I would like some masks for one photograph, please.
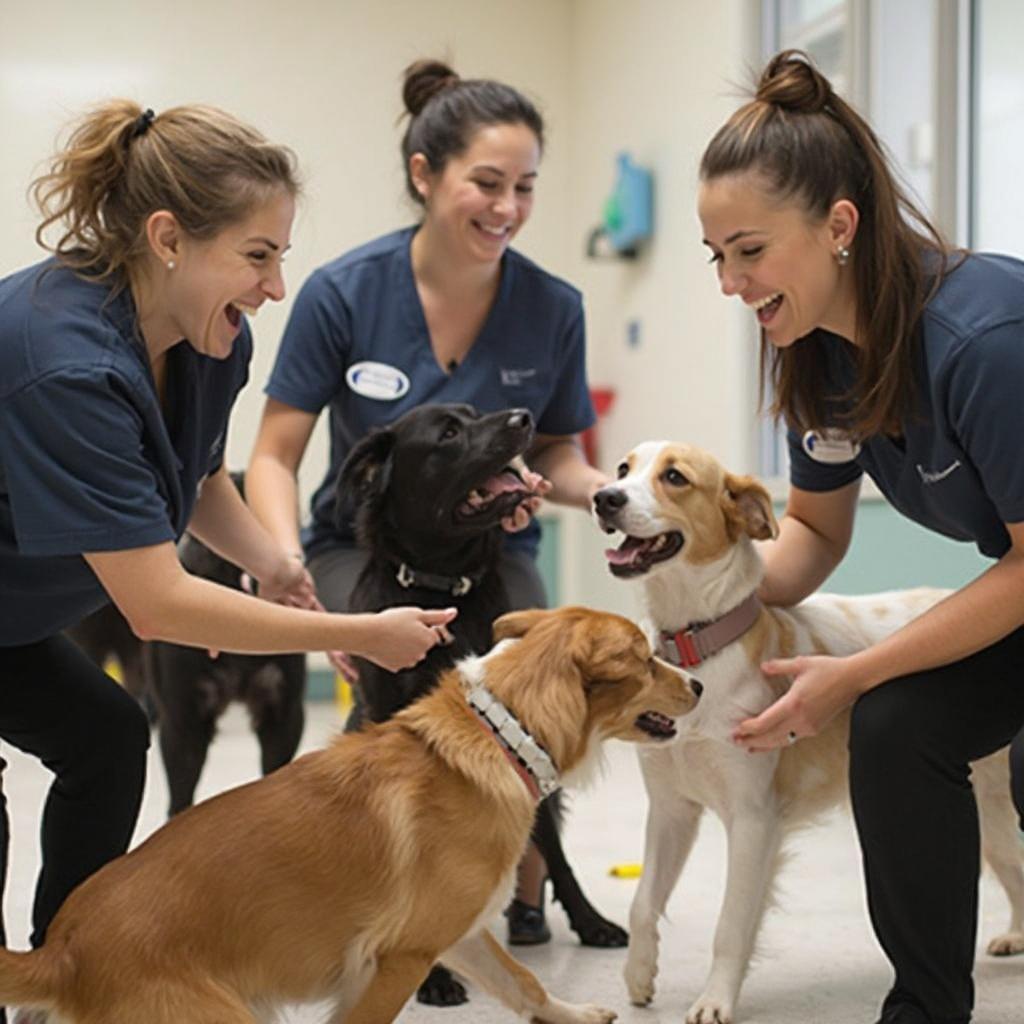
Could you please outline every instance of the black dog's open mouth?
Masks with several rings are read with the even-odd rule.
[[[489,521],[495,521],[511,514],[519,503],[530,496],[531,492],[527,487],[516,468],[509,465],[474,488],[457,506],[455,510],[456,520],[465,522],[485,518]]]
[[[678,531],[671,531],[648,538],[642,538],[627,535],[622,544],[617,548],[609,549],[605,552],[612,574],[621,577],[630,577],[644,574],[655,564],[673,556],[683,547],[683,535]]]
[[[656,740],[666,740],[674,738],[677,734],[676,725],[673,719],[654,711],[646,711],[637,718],[635,722],[636,727],[646,734]]]

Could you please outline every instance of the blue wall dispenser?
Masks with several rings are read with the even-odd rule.
[[[612,193],[605,202],[601,225],[592,230],[587,240],[586,253],[590,258],[620,258],[633,259],[637,257],[643,244],[652,234],[653,181],[651,172],[635,164],[628,153],[622,152],[617,157],[617,176]]]

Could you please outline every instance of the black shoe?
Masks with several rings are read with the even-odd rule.
[[[513,945],[534,945],[547,943],[551,938],[551,933],[546,923],[543,905],[539,907],[532,906],[514,897],[505,912],[508,924],[508,944]]]
[[[930,1024],[930,1020],[924,1012],[912,1004],[906,1003],[895,1003],[884,1008],[881,1016],[875,1024]]]

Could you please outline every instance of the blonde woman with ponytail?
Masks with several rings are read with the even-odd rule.
[[[1010,257],[953,251],[902,191],[874,132],[800,52],[786,51],[768,63],[753,101],[738,109],[709,143],[701,162],[699,216],[722,291],[743,301],[761,326],[763,371],[773,386],[773,411],[789,425],[791,489],[778,540],[765,544],[764,600],[789,605],[812,593],[847,552],[864,472],[903,514],[930,529],[977,546],[993,565],[886,641],[850,657],[805,657],[766,664],[762,671],[794,680],[785,697],[735,730],[734,741],[750,751],[769,751],[817,732],[837,711],[852,704],[850,782],[873,926],[896,975],[878,1024],[965,1024],[972,1016],[980,837],[968,763],[1009,744],[1017,810],[1024,814],[1024,465],[1019,452],[1024,430],[1024,263]]]
[[[112,101],[84,116],[33,191],[42,212],[39,240],[58,229],[52,257],[0,280],[0,738],[42,759],[56,775],[42,820],[42,870],[34,904],[32,944],[38,947],[61,901],[77,883],[128,846],[142,794],[148,733],[145,717],[129,698],[60,634],[106,600],[114,600],[138,636],[227,651],[357,650],[392,670],[416,663],[445,633],[451,613],[402,608],[378,615],[346,616],[319,611],[307,570],[263,529],[238,497],[222,464],[230,408],[247,379],[253,342],[247,320],[265,302],[284,298],[281,261],[289,243],[298,185],[292,154],[224,112],[196,105],[154,113],[128,101]],[[185,573],[174,544],[186,528],[257,580],[261,601]],[[7,848],[7,821],[0,817],[0,850]]]

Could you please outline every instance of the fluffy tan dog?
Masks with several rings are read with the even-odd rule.
[[[674,719],[693,708],[700,687],[682,671],[654,658],[641,630],[624,618],[578,608],[506,614],[494,626],[498,647],[444,674],[437,689],[384,724],[344,737],[258,781],[184,811],[132,852],[105,867],[73,892],[53,922],[43,949],[28,953],[0,952],[0,1002],[46,1008],[67,1024],[243,1024],[270,1018],[283,1003],[329,999],[331,1024],[381,1024],[393,1020],[439,956],[517,1012],[551,1024],[606,1024],[616,1015],[599,1007],[570,1005],[549,995],[533,975],[507,954],[483,927],[506,903],[532,825],[538,793],[562,776],[586,770],[606,736],[654,744],[675,736]]]
[[[641,582],[648,629],[662,650],[696,671],[706,688],[698,709],[680,723],[680,740],[665,749],[641,751],[641,766],[650,801],[643,875],[631,909],[629,954],[624,976],[632,1001],[642,1005],[652,1001],[658,967],[658,923],[687,858],[704,808],[710,808],[726,825],[728,852],[726,887],[714,939],[711,969],[704,988],[687,1013],[687,1024],[730,1024],[777,867],[784,834],[844,799],[847,791],[847,740],[849,713],[837,716],[821,734],[801,740],[785,750],[753,756],[730,741],[739,721],[757,715],[777,699],[788,685],[759,672],[762,661],[812,653],[848,654],[877,642],[945,596],[944,590],[920,589],[858,597],[818,594],[790,609],[761,607],[755,594],[764,570],[752,540],[774,537],[777,529],[769,493],[754,478],[731,475],[707,452],[682,444],[649,441],[633,450],[620,464],[618,482],[597,493],[595,513],[602,527],[627,534],[621,546],[607,553],[612,573]],[[1024,872],[1009,788],[1006,751],[972,765],[981,819],[984,854],[1012,903],[1010,929],[989,944],[990,953],[1024,952]]]

